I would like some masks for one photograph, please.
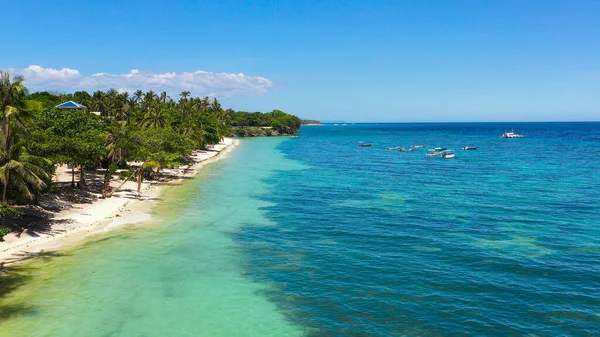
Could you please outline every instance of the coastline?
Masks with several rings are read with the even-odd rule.
[[[78,244],[87,238],[95,234],[109,231],[127,224],[132,224],[152,220],[151,211],[158,202],[158,197],[167,187],[180,185],[183,179],[193,177],[207,164],[225,157],[241,141],[231,138],[225,138],[223,142],[215,145],[210,151],[196,150],[191,157],[193,163],[186,168],[170,169],[165,169],[161,172],[163,177],[169,177],[158,181],[146,181],[142,183],[142,194],[138,197],[136,189],[138,184],[133,181],[126,182],[120,190],[114,193],[111,198],[103,199],[97,198],[90,203],[70,203],[67,208],[51,214],[52,223],[50,230],[40,233],[11,233],[5,236],[5,242],[0,242],[0,264],[8,265],[26,260],[48,250],[52,250],[73,244]],[[113,180],[111,187],[118,187],[123,183],[118,180]]]

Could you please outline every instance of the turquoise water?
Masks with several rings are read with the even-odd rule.
[[[273,303],[261,294],[270,286],[266,283],[254,282],[243,275],[240,245],[234,238],[241,226],[272,226],[261,209],[272,204],[255,198],[274,189],[263,181],[276,170],[293,170],[303,168],[298,164],[285,159],[274,149],[283,139],[271,138],[242,143],[228,158],[209,165],[199,173],[199,177],[169,191],[163,198],[163,204],[156,209],[157,223],[120,230],[101,236],[77,250],[64,252],[63,256],[37,261],[20,267],[12,273],[23,278],[14,284],[19,286],[0,300],[0,336],[299,336],[305,333],[304,328],[291,325]]]
[[[532,335],[543,336],[600,335],[600,123],[546,124],[395,124],[304,127],[300,137],[281,144],[280,149],[288,158],[311,166],[307,170],[279,172],[266,181],[287,188],[281,193],[264,195],[263,200],[273,203],[266,216],[280,225],[267,228],[244,227],[237,237],[244,248],[246,267],[254,280],[278,285],[269,295],[272,301],[293,314],[288,316],[293,323],[317,329],[315,336],[341,336]],[[456,149],[457,159],[426,158],[424,150],[405,153],[385,149],[397,146],[407,147],[419,144]],[[500,133],[512,127],[527,137],[522,139],[500,139]],[[359,148],[359,141],[374,142],[373,147]],[[477,151],[460,151],[464,145],[477,146]]]
[[[600,123],[528,123],[520,124],[376,124],[303,127],[299,138],[245,139],[229,158],[208,166],[199,177],[165,195],[163,204],[155,210],[157,223],[116,231],[65,254],[21,266],[22,279],[0,303],[0,336],[366,336],[527,335],[538,336],[597,335],[600,327],[600,164]],[[426,158],[426,150],[403,153],[385,148],[420,144],[456,149],[457,159]],[[527,136],[522,139],[499,139],[501,132],[510,128]],[[359,141],[375,143],[371,148],[358,148]],[[459,151],[465,145],[478,146],[477,151]]]

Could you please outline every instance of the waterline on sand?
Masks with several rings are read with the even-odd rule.
[[[64,252],[62,256],[39,259],[22,264],[13,272],[25,283],[2,299],[3,317],[0,327],[3,336],[59,336],[76,335],[97,336],[166,335],[189,336],[297,336],[305,334],[303,330],[289,324],[277,307],[262,295],[270,286],[249,280],[244,276],[238,244],[232,237],[242,226],[270,225],[260,208],[270,205],[255,197],[273,188],[263,181],[276,170],[296,169],[298,164],[284,158],[275,148],[284,139],[258,139],[242,143],[230,158],[207,165],[194,180],[163,193],[160,204],[152,211],[157,225],[133,231],[128,225],[104,234],[100,234],[80,248]]]
[[[149,212],[156,204],[165,187],[176,185],[193,176],[208,163],[224,158],[240,141],[229,138],[225,138],[224,142],[214,146],[214,151],[195,151],[191,158],[193,164],[185,170],[175,169],[166,169],[162,171],[168,173],[173,178],[158,182],[147,181],[142,183],[141,196],[133,192],[137,187],[136,182],[128,181],[123,184],[116,180],[112,182],[113,188],[121,187],[118,191],[116,190],[112,198],[94,200],[90,203],[82,204],[72,204],[67,208],[59,212],[52,214],[50,230],[45,232],[17,236],[15,232],[5,236],[5,242],[0,243],[0,262],[10,264],[27,259],[41,252],[66,246],[73,246],[92,235],[114,229],[119,225],[149,221]]]

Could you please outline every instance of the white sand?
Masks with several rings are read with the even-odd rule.
[[[156,201],[158,194],[169,184],[146,181],[142,183],[142,195],[138,197],[136,181],[128,181],[110,198],[102,199],[98,198],[93,203],[79,204],[72,204],[69,208],[52,214],[53,224],[50,231],[43,233],[36,233],[34,237],[26,232],[19,236],[15,233],[11,233],[5,236],[5,242],[0,242],[0,262],[11,263],[22,260],[38,252],[56,248],[65,244],[80,241],[95,233],[107,231],[123,225],[151,220],[150,212]],[[181,167],[177,169],[165,169],[160,172],[164,175],[170,175],[174,177],[170,182],[176,184],[181,182],[183,176],[194,176],[202,166],[210,162],[222,158],[224,154],[230,151],[239,141],[227,137],[223,142],[212,147],[213,151],[195,151],[192,157],[194,164],[189,167]],[[56,180],[62,182],[71,182],[71,171],[64,167],[57,171]],[[113,179],[111,187],[116,188],[123,184],[121,180]]]

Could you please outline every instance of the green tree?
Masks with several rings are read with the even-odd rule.
[[[44,164],[49,164],[49,161],[40,157],[34,156],[28,153],[22,143],[18,143],[11,145],[8,151],[2,150],[0,153],[0,160],[3,164],[0,168],[0,181],[3,185],[2,202],[6,203],[8,195],[8,189],[10,186],[13,191],[18,192],[17,198],[24,197],[32,201],[47,185],[50,180],[48,173],[44,169]]]
[[[159,128],[163,128],[168,125],[167,120],[167,112],[165,108],[159,102],[154,102],[148,111],[145,115],[142,121],[142,125],[145,127],[151,127],[155,129]]]

